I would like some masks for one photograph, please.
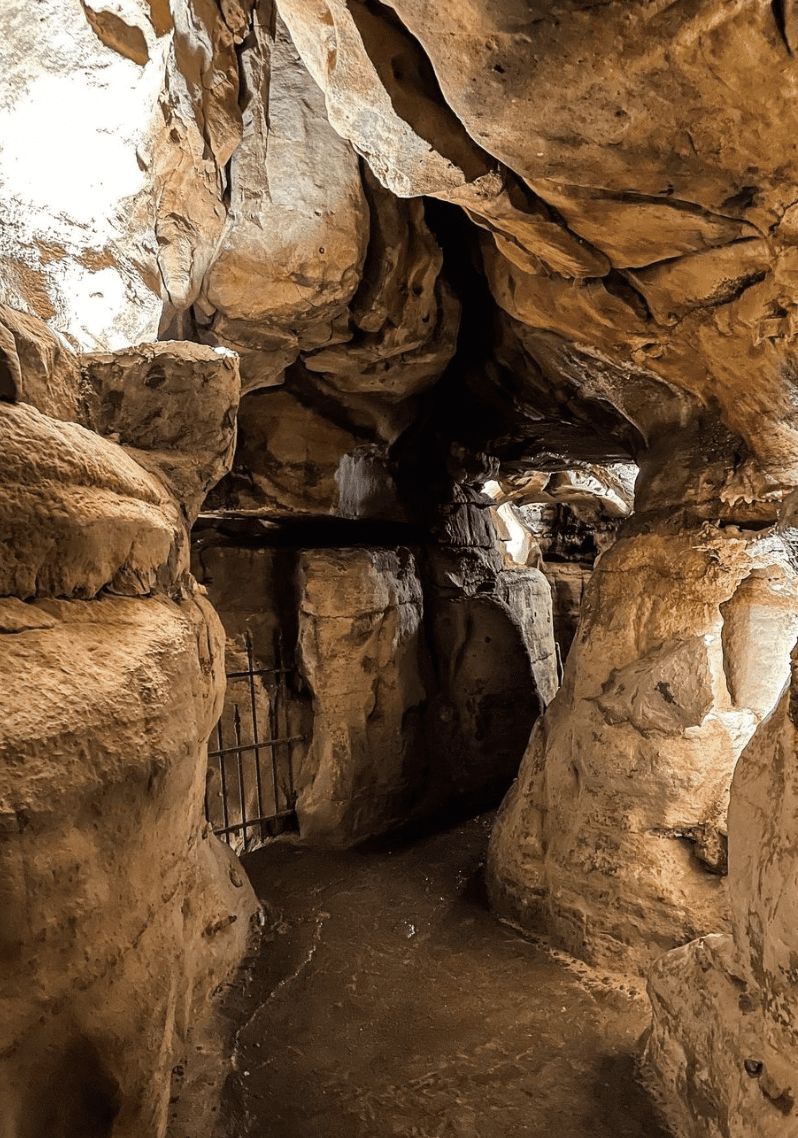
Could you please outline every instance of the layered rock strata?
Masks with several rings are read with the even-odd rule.
[[[202,812],[207,738],[220,711],[224,685],[224,641],[218,618],[188,573],[188,531],[199,501],[230,460],[238,391],[237,361],[211,349],[183,345],[130,349],[115,356],[76,358],[35,322],[4,313],[18,350],[4,340],[5,360],[18,363],[17,396],[40,398],[45,412],[26,402],[0,402],[5,470],[0,551],[0,616],[4,709],[0,735],[3,884],[3,1037],[0,1066],[5,1132],[13,1136],[52,1133],[166,1134],[173,1071],[202,1041],[214,1011],[209,999],[241,959],[258,905],[244,877],[204,823]],[[52,418],[63,405],[86,425]]]

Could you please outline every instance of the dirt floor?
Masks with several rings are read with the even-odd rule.
[[[385,841],[344,853],[314,852],[280,841],[243,859],[270,917],[259,954],[246,971],[234,1064],[225,1092],[220,1133],[233,1138],[503,1138],[667,1138],[634,1074],[634,1058],[648,1017],[642,984],[597,973],[498,923],[487,910],[481,878],[492,817],[484,816],[431,836]]]

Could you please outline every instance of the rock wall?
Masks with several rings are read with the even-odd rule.
[[[695,535],[650,533],[623,537],[599,559],[586,592],[577,640],[566,665],[563,687],[533,738],[516,785],[504,805],[493,837],[489,870],[494,904],[510,919],[526,927],[550,929],[572,953],[606,965],[643,967],[668,948],[725,926],[726,804],[736,760],[760,721],[771,712],[784,683],[790,650],[798,629],[798,582],[785,547],[775,539],[747,542],[706,526]]]
[[[422,708],[427,693],[422,680],[428,667],[422,621],[424,604],[412,552],[401,548],[395,552],[369,549],[301,551],[299,562],[299,663],[313,696],[313,733],[306,758],[298,774],[298,813],[300,833],[309,840],[346,844],[399,824],[409,816],[417,802],[426,774]]]
[[[791,1136],[798,1133],[798,1002],[795,997],[795,848],[796,660],[793,652],[792,675],[772,715],[758,731],[740,758],[732,785],[729,827],[730,934],[706,936],[664,956],[653,967],[648,984],[655,1017],[644,1060],[661,1099],[667,1120],[679,1138],[727,1138]]]
[[[16,371],[17,387],[0,406],[4,469],[0,553],[3,702],[0,774],[2,889],[3,1133],[20,1138],[48,1133],[166,1134],[174,1069],[208,1039],[216,1006],[210,999],[243,955],[258,904],[246,880],[204,823],[202,808],[208,735],[220,711],[224,684],[223,633],[217,617],[188,572],[188,530],[208,484],[220,476],[230,459],[239,386],[236,361],[228,354],[184,344],[145,347],[101,356],[75,357],[34,321],[2,310],[5,367]],[[64,407],[83,423],[51,417]],[[9,396],[36,399],[45,411]]]
[[[279,735],[291,737],[289,772],[285,766],[289,752],[277,755],[278,779],[289,773],[300,838],[317,845],[344,845],[385,832],[413,818],[425,818],[499,799],[516,771],[533,722],[556,689],[549,588],[541,572],[533,569],[484,571],[480,590],[463,591],[435,574],[434,546],[389,548],[336,541],[331,547],[308,547],[301,539],[319,535],[311,522],[293,537],[285,528],[269,531],[261,522],[203,519],[195,538],[194,567],[225,623],[230,670],[246,669],[249,642],[257,668],[289,668],[284,697],[256,682],[258,716],[266,736],[281,697]],[[224,743],[234,743],[235,704],[248,704],[244,681],[230,680],[222,726]],[[237,773],[233,757],[226,772],[228,798],[238,819]],[[214,802],[220,794],[213,760],[209,785]],[[250,742],[247,709],[241,713],[242,743]],[[359,523],[349,534],[365,539],[369,531]],[[270,754],[264,751],[262,763],[267,781],[270,777]],[[252,771],[245,770],[245,783],[255,795]],[[254,797],[246,806],[248,817],[256,817]],[[213,818],[221,826],[219,803]]]
[[[9,0],[1,17],[0,300],[19,310],[0,325],[0,389],[6,445],[4,593],[28,607],[47,596],[93,606],[99,591],[140,603],[188,589],[188,524],[200,508],[288,525],[327,519],[396,526],[392,540],[308,541],[293,612],[323,734],[314,735],[302,790],[321,820],[324,782],[337,787],[328,821],[362,835],[425,784],[408,759],[419,725],[438,752],[441,800],[478,795],[509,775],[541,710],[522,774],[503,811],[490,858],[494,898],[516,921],[545,920],[572,950],[613,963],[645,964],[655,953],[724,922],[724,806],[735,759],[777,702],[797,613],[790,538],[773,529],[798,480],[794,351],[796,295],[795,23],[790,5],[778,4],[494,4],[378,0],[41,0],[34,8]],[[548,555],[597,568],[584,592],[583,611],[557,697],[548,595],[533,540],[513,528],[533,502],[559,511]],[[245,392],[232,470],[223,478],[233,444],[223,349],[239,353]],[[640,469],[635,514],[612,546],[629,494],[595,472],[633,461]],[[576,532],[592,478],[602,486],[605,520]],[[269,603],[231,613],[233,640],[249,622],[272,627]],[[389,737],[392,798],[372,759]],[[335,572],[346,583],[339,612],[322,585]],[[130,348],[156,336],[193,345]],[[196,415],[191,393],[202,375],[205,412]],[[79,366],[54,332],[92,357]],[[345,652],[355,661],[349,687],[340,662]],[[367,668],[385,661],[385,690]],[[411,572],[398,550],[419,550]]]

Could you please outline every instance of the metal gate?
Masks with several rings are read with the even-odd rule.
[[[293,669],[286,666],[280,639],[275,641],[274,668],[257,668],[251,636],[247,632],[245,640],[247,668],[229,672],[224,711],[211,737],[205,799],[205,814],[215,833],[239,852],[244,852],[285,831],[297,829],[292,746],[305,737],[289,733],[289,694],[287,678]]]

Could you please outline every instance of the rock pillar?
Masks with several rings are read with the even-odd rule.
[[[5,1138],[35,1138],[42,1134],[161,1138],[167,1131],[175,1077],[197,1053],[215,1003],[210,999],[242,959],[258,901],[232,855],[209,832],[202,815],[207,739],[221,707],[224,684],[224,642],[220,621],[188,572],[188,530],[204,491],[230,464],[238,391],[238,365],[232,354],[194,345],[155,345],[77,359],[36,321],[0,310],[2,359],[16,382],[0,405],[3,479],[0,483],[0,991],[0,1134]]]
[[[662,510],[662,482],[645,470],[642,482],[644,516],[628,522],[620,540],[600,558],[585,594],[579,629],[566,666],[563,687],[535,731],[518,778],[500,812],[490,851],[489,884],[494,906],[511,921],[529,929],[547,929],[572,953],[611,967],[643,967],[669,948],[725,927],[726,814],[730,781],[740,752],[777,701],[788,674],[789,655],[798,625],[798,582],[782,538],[769,531],[710,521]],[[672,466],[679,470],[679,439],[670,449]]]

